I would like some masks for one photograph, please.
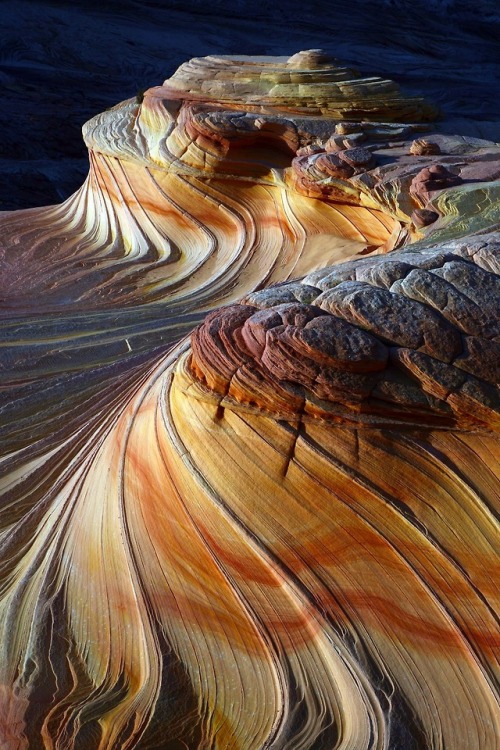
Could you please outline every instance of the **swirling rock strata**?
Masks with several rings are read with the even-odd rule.
[[[2,216],[2,250],[8,269],[2,281],[3,304],[17,310],[40,305],[40,294],[45,305],[108,307],[162,301],[188,309],[209,309],[214,302],[236,298],[252,288],[303,274],[314,264],[315,242],[321,243],[323,261],[334,262],[367,247],[384,245],[399,222],[375,205],[353,211],[347,198],[336,201],[307,199],[287,180],[287,172],[298,149],[316,139],[329,136],[340,116],[430,119],[435,111],[421,100],[404,98],[394,82],[360,78],[314,50],[288,59],[202,58],[189,62],[162,85],[148,90],[141,101],[129,100],[95,117],[83,127],[90,158],[90,175],[80,191],[59,206]]]
[[[55,445],[47,435],[27,453],[14,453],[4,459],[3,601],[3,729],[7,747],[28,747],[35,737],[43,746],[132,747],[246,748],[331,746],[349,748],[495,750],[498,728],[495,659],[497,645],[495,554],[499,443],[498,342],[498,236],[355,261],[311,274],[308,278],[252,294],[249,302],[215,310],[193,334],[191,350],[185,344],[101,387],[99,409],[72,427],[64,426]]]
[[[170,308],[195,311],[233,300],[252,289],[302,275],[320,265],[337,262],[357,253],[392,249],[435,217],[455,218],[454,208],[435,203],[452,185],[490,183],[498,177],[499,148],[489,142],[434,136],[433,143],[441,144],[439,157],[411,153],[411,140],[437,112],[422,100],[403,97],[395,83],[357,76],[315,49],[286,58],[197,58],[184,66],[161,86],[147,90],[141,101],[129,100],[92,119],[83,128],[92,166],[87,181],[78,193],[59,206],[3,214],[0,252],[5,267],[0,289],[3,305],[15,313],[33,308],[100,309],[168,301]],[[426,170],[450,173],[446,181],[425,179]],[[412,224],[412,212],[424,209],[424,214]],[[411,123],[375,121],[410,119]]]
[[[492,143],[424,132],[425,124],[392,120],[431,116],[423,100],[405,100],[392,83],[356,77],[316,50],[283,59],[197,58],[138,101],[125,102],[84,126],[92,167],[84,188],[62,205],[1,216],[4,267],[0,362],[5,385],[0,397],[0,744],[8,750],[147,750],[184,747],[190,750],[314,750],[496,750],[498,733],[496,521],[499,489],[499,148]]]

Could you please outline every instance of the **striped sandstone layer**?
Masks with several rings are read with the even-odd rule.
[[[286,58],[202,58],[187,63],[163,85],[94,118],[84,128],[92,168],[83,188],[61,206],[1,214],[4,271],[0,345],[3,383],[0,464],[0,744],[8,750],[179,750],[316,750],[496,750],[499,732],[496,525],[499,491],[499,147],[485,141],[427,133],[433,110],[420,99],[406,100],[392,82],[361,78],[316,49]]]

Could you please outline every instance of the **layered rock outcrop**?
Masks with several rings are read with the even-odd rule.
[[[422,100],[404,98],[393,82],[362,78],[317,49],[282,58],[199,58],[185,64],[165,83],[92,119],[83,129],[91,158],[90,178],[78,193],[60,206],[1,214],[3,283],[1,343],[4,379],[0,493],[0,744],[8,750],[157,748],[399,750],[494,750],[498,744],[496,611],[499,472],[500,146],[485,141],[433,134],[427,122],[436,112]]]

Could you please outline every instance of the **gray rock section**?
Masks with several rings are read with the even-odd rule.
[[[327,318],[316,318],[299,333],[275,323],[280,340],[288,347],[279,349],[281,361],[264,350],[260,358],[273,377],[300,384],[328,402],[349,403],[354,398],[363,402],[366,413],[389,413],[398,406],[404,410],[398,415],[425,421],[442,414],[443,425],[457,423],[464,427],[497,424],[500,417],[500,327],[498,312],[500,308],[500,238],[496,233],[453,241],[447,245],[418,250],[410,248],[387,256],[374,256],[314,272],[303,280],[310,308],[327,313]],[[301,299],[300,282],[294,282],[247,295],[246,302],[262,310],[244,323],[247,328],[266,311],[268,316]],[[325,361],[341,351],[348,352],[353,371],[346,379],[343,365],[308,371],[308,360]],[[388,357],[374,346],[373,339],[389,351]],[[354,335],[354,330],[369,336],[367,342]],[[372,365],[356,366],[356,362],[362,363],[365,355]],[[267,332],[266,346],[269,350],[273,341]]]

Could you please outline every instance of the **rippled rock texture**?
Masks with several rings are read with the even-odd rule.
[[[0,739],[7,750],[178,749],[495,750],[499,725],[495,664],[498,634],[495,618],[499,449],[500,147],[486,140],[435,134],[430,123],[437,112],[425,99],[404,97],[392,81],[362,76],[318,49],[281,58],[207,57],[187,62],[165,83],[94,118],[83,127],[92,167],[83,188],[62,205],[1,214],[3,368],[0,533]]]

